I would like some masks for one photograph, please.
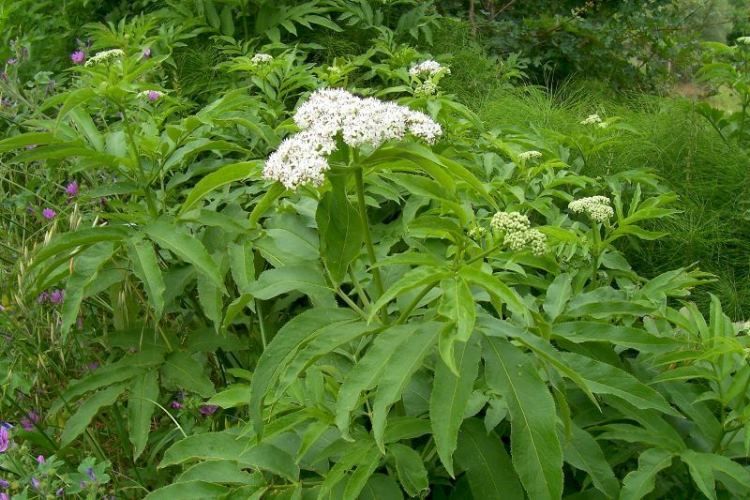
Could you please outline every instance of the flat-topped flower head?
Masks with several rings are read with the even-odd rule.
[[[412,66],[409,70],[409,74],[414,77],[425,76],[433,76],[439,73],[450,74],[450,69],[433,60],[429,59]]]
[[[543,156],[541,152],[534,150],[529,150],[531,151],[526,151],[519,154],[518,158],[523,161],[527,161],[531,159],[540,158]]]
[[[88,60],[85,64],[87,67],[95,65],[115,59],[118,59],[124,56],[123,50],[119,49],[109,49],[111,50],[102,51],[97,53]]]
[[[269,54],[265,53],[256,53],[251,59],[251,63],[258,65],[263,64],[269,63],[273,61],[273,56]]]
[[[736,43],[739,45],[750,45],[750,36],[741,36],[743,37],[739,37],[736,39]]]
[[[614,211],[610,204],[611,202],[609,198],[604,196],[593,196],[572,201],[568,205],[568,209],[575,213],[584,213],[592,220],[596,222],[605,222],[614,215]]]
[[[263,175],[268,179],[279,181],[291,190],[303,184],[320,185],[324,179],[324,173],[330,168],[326,157],[336,149],[336,138],[340,137],[349,147],[367,146],[376,148],[388,141],[404,139],[408,134],[432,144],[442,133],[442,128],[427,115],[398,104],[373,98],[362,98],[341,89],[325,89],[314,92],[306,102],[298,108],[293,119],[301,131],[285,139],[274,153],[267,159]]]
[[[602,123],[602,119],[599,115],[595,113],[588,116],[587,118],[580,122],[580,124],[585,125],[591,125],[598,124]]]
[[[518,212],[497,212],[493,217],[490,225],[495,231],[504,233],[503,238],[503,243],[508,246],[511,250],[518,251],[529,249],[536,255],[541,255],[545,253],[546,249],[546,236],[536,229],[532,229],[528,217]]]

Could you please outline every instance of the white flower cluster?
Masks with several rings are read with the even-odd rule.
[[[428,80],[421,83],[415,87],[414,92],[414,96],[429,96],[437,94],[438,86],[432,80]]]
[[[409,75],[416,77],[424,75],[433,76],[441,72],[441,71],[445,74],[450,74],[450,69],[433,60],[430,59],[414,65],[409,69]]]
[[[750,36],[743,36],[737,38],[736,41],[737,44],[750,45]]]
[[[507,245],[511,250],[518,251],[528,248],[536,255],[541,255],[545,253],[546,249],[546,236],[536,229],[532,229],[528,217],[517,212],[497,212],[493,217],[491,223],[491,227],[496,231],[504,233],[503,243]]]
[[[324,178],[324,174],[329,168],[326,156],[336,149],[336,137],[340,135],[344,142],[351,147],[366,145],[376,148],[391,140],[402,140],[408,133],[432,144],[442,133],[442,128],[427,115],[397,104],[373,98],[362,98],[341,89],[323,89],[315,92],[295,113],[294,121],[302,131],[285,139],[276,151],[270,155],[264,168],[264,177],[278,181],[291,190],[304,183],[321,184]]]
[[[593,196],[575,200],[569,203],[568,208],[575,213],[585,213],[591,220],[598,222],[604,222],[614,215],[614,211],[610,204],[610,199],[604,196]]]
[[[540,158],[544,155],[540,152],[535,150],[531,150],[529,151],[523,152],[518,155],[518,158],[523,161],[527,161],[531,159]]]
[[[587,118],[580,122],[580,124],[584,125],[601,124],[603,120],[602,119],[598,114],[592,114],[587,117]]]
[[[269,63],[273,60],[273,56],[269,54],[265,53],[257,53],[251,58],[251,63],[256,64],[262,64]]]
[[[97,53],[90,58],[86,61],[85,66],[91,66],[117,58],[120,58],[124,56],[124,52],[120,49],[113,49],[109,50],[103,51]]]

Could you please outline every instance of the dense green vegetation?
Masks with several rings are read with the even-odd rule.
[[[266,0],[0,0],[0,132],[0,500],[48,498],[430,499],[750,498],[750,231],[748,227],[750,108],[750,5],[744,0],[563,1]]]

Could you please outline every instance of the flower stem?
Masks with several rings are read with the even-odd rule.
[[[380,269],[376,267],[377,263],[376,257],[368,220],[364,194],[364,188],[363,171],[361,167],[356,167],[354,170],[355,173],[358,205],[361,223],[363,228],[365,242],[368,256],[372,269],[374,283],[378,297],[383,295],[384,289]]]

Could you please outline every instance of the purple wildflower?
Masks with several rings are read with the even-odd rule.
[[[147,99],[152,102],[156,101],[160,98],[162,94],[159,92],[154,90],[150,90],[147,94]]]
[[[49,296],[49,301],[53,304],[60,304],[63,302],[64,298],[64,291],[62,290],[56,289],[51,292]]]
[[[50,220],[54,218],[57,214],[56,211],[50,208],[46,208],[42,210],[42,215],[45,219]]]
[[[3,492],[0,492],[0,500],[10,500],[10,498],[7,493]]]
[[[9,488],[10,484],[7,480],[1,479],[0,480],[0,488],[4,488],[5,489]]]
[[[42,455],[38,455],[40,456],[37,456],[36,460],[38,464],[44,464],[46,461],[45,457]]]
[[[4,452],[8,449],[10,440],[8,429],[3,425],[0,429],[0,453]]]
[[[180,409],[182,409],[183,405],[178,401],[174,400],[171,403],[171,408],[179,410]]]
[[[49,300],[49,293],[47,292],[41,292],[37,298],[37,303],[39,304],[43,304]]]
[[[63,497],[64,495],[64,488],[61,487],[56,490],[55,496],[58,497]]]
[[[151,51],[150,47],[147,47],[143,49],[142,56],[145,59],[147,59],[151,57]]]
[[[39,416],[34,410],[30,410],[32,411],[27,412],[26,416],[21,419],[20,423],[24,430],[29,431],[33,430],[36,423],[37,423],[41,420]]]
[[[65,189],[65,193],[71,198],[77,196],[79,192],[79,186],[77,182],[76,181],[72,181],[67,184],[67,185]]]
[[[90,478],[92,482],[96,482],[96,476],[93,468],[91,467],[89,467],[86,469],[86,473],[89,478]]]
[[[70,58],[73,63],[77,65],[83,64],[85,60],[85,54],[82,50],[78,50],[71,53]]]
[[[7,60],[7,64],[10,65],[14,65],[18,62],[16,58],[11,58]]]
[[[202,405],[199,411],[202,415],[207,416],[212,415],[218,410],[218,406],[214,405]]]
[[[33,489],[38,490],[41,484],[40,480],[35,477],[32,477],[30,482]]]

